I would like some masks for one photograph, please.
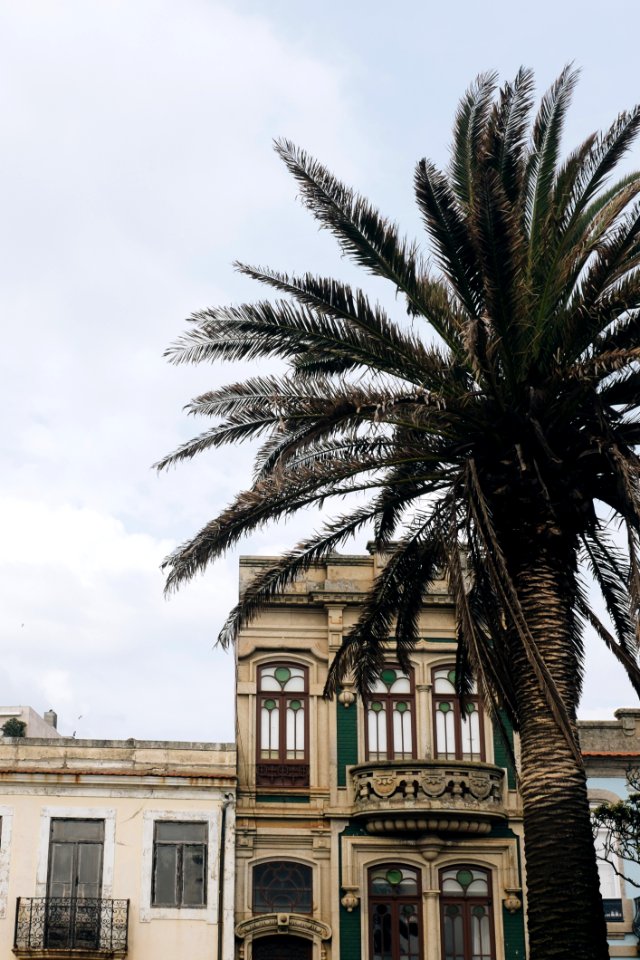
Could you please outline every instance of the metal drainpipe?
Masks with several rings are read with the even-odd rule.
[[[220,839],[219,862],[218,917],[217,950],[217,956],[216,960],[232,960],[232,958],[223,958],[223,948],[224,920],[224,878],[225,856],[226,834],[226,817],[227,807],[233,803],[233,795],[229,794],[225,794],[223,799],[221,815],[221,834]]]

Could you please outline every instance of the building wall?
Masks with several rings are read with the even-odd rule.
[[[11,718],[19,720],[26,724],[25,737],[46,738],[58,738],[61,736],[54,725],[40,715],[32,708],[28,706],[17,706],[13,707],[0,707],[0,730],[5,722]]]
[[[522,876],[522,822],[513,769],[503,775],[500,801],[507,817],[495,822],[488,833],[456,831],[431,825],[412,834],[392,830],[370,833],[371,820],[362,816],[354,780],[354,768],[365,761],[364,707],[348,681],[336,700],[326,702],[322,695],[329,666],[351,625],[357,620],[362,600],[382,562],[377,556],[335,557],[309,571],[241,631],[237,646],[238,684],[238,794],[236,905],[237,956],[251,960],[261,935],[277,935],[277,917],[253,912],[251,879],[253,867],[263,862],[283,860],[311,865],[313,873],[313,905],[304,930],[298,917],[294,933],[311,941],[313,960],[366,960],[370,957],[367,870],[380,863],[400,863],[416,867],[422,882],[421,913],[425,960],[440,958],[439,869],[452,865],[469,864],[491,871],[496,958],[525,960]],[[256,784],[258,672],[261,666],[278,660],[309,669],[309,787],[262,787]],[[424,606],[420,641],[411,656],[415,682],[417,777],[427,770],[433,755],[432,667],[455,662],[454,621],[452,603],[444,582],[436,583]],[[510,767],[508,746],[484,717],[485,763]],[[271,560],[264,558],[242,558],[241,589]],[[400,782],[400,768],[414,761],[398,761],[376,771]],[[400,801],[400,807],[425,811],[424,799]]]
[[[587,772],[589,796],[592,803],[614,802],[628,796],[627,773],[629,769],[640,769],[640,709],[620,709],[615,711],[613,721],[583,721],[579,723],[580,742]],[[604,893],[614,893],[620,897],[622,919],[607,923],[610,957],[629,958],[638,957],[638,939],[632,929],[636,898],[640,897],[640,865],[618,861],[617,868],[633,882],[614,878],[610,869],[601,864],[601,881],[615,888]]]
[[[75,818],[104,820],[105,830],[101,896],[105,899],[130,899],[128,957],[132,960],[182,960],[186,957],[201,960],[233,954],[233,914],[235,751],[230,744],[180,743],[135,741],[96,741],[61,738],[0,741],[0,815],[3,819],[0,846],[0,957],[12,956],[17,899],[46,896],[51,818]],[[154,822],[158,820],[198,821],[208,824],[207,904],[205,908],[159,908],[150,906]],[[223,807],[225,811],[223,923],[224,949],[218,953],[220,858],[222,838]]]

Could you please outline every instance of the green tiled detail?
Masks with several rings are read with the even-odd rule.
[[[337,782],[339,787],[346,787],[346,766],[358,763],[357,748],[357,709],[355,703],[347,707],[337,701]]]
[[[498,724],[494,722],[493,729],[494,755],[496,765],[507,769],[507,775],[508,787],[515,790],[516,784],[515,768],[514,769],[509,750],[505,743],[502,731]],[[500,716],[506,730],[511,752],[513,752],[513,728],[509,720],[504,712],[500,710]]]
[[[340,933],[340,960],[356,960],[362,956],[361,931],[361,921],[360,906],[356,907],[352,912],[348,912],[341,904],[339,917]],[[349,825],[340,833],[339,854],[339,870],[340,884],[342,880],[342,836],[367,836],[366,830],[356,825]],[[337,894],[342,897],[341,887]]]
[[[522,870],[521,847],[520,837],[506,824],[502,823],[493,824],[489,837],[494,838],[506,838],[515,839],[516,843],[516,847],[518,871],[518,880],[521,885],[523,882]]]
[[[526,955],[525,950],[525,936],[523,910],[521,909],[512,914],[503,906],[504,955],[505,960],[525,960]]]
[[[310,795],[296,795],[256,794],[256,803],[310,803]]]

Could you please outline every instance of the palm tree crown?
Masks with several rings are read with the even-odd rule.
[[[457,606],[460,692],[464,693],[471,666],[493,702],[501,702],[518,723],[505,631],[515,629],[556,716],[568,732],[565,707],[523,615],[509,558],[516,538],[519,551],[542,542],[561,560],[575,613],[571,636],[581,663],[583,623],[588,620],[625,667],[640,692],[640,675],[635,662],[640,584],[637,563],[640,493],[636,445],[640,440],[640,314],[640,173],[607,186],[608,177],[639,131],[640,108],[621,114],[605,134],[591,136],[561,162],[560,137],[576,74],[567,67],[544,97],[532,126],[533,75],[524,69],[498,92],[494,75],[480,76],[458,106],[450,167],[443,172],[424,159],[415,170],[416,197],[440,272],[436,277],[397,227],[305,153],[284,140],[275,147],[298,182],[306,206],[362,267],[391,281],[406,300],[411,326],[399,326],[361,290],[311,273],[299,277],[239,264],[237,269],[287,295],[287,299],[206,310],[191,317],[194,326],[167,353],[174,363],[278,357],[288,362],[287,375],[257,377],[196,397],[188,410],[220,422],[158,463],[161,469],[207,449],[262,436],[254,483],[212,522],[166,560],[169,590],[192,577],[252,529],[326,498],[364,490],[373,493],[367,505],[338,518],[286,556],[249,588],[221,631],[221,643],[232,641],[238,626],[290,580],[368,524],[389,560],[331,674],[330,692],[348,668],[364,690],[378,670],[393,621],[401,663],[415,640],[420,604],[436,570],[446,566]],[[612,620],[612,632],[596,616],[578,574],[578,560],[584,560],[601,588]],[[625,530],[626,550],[612,540],[597,508],[598,501],[618,517]],[[436,347],[421,337],[428,325],[439,337]]]
[[[204,311],[193,316],[191,329],[167,353],[174,363],[275,357],[287,364],[286,375],[254,377],[195,398],[189,412],[215,418],[217,424],[158,463],[161,468],[226,444],[261,438],[253,482],[217,518],[165,560],[168,590],[175,589],[259,526],[326,499],[364,491],[369,497],[291,551],[249,585],[219,635],[225,645],[273,594],[367,526],[387,560],[330,670],[327,693],[332,693],[350,670],[363,693],[381,668],[388,639],[395,636],[398,661],[404,667],[419,635],[419,616],[427,588],[444,567],[455,603],[458,640],[457,686],[463,699],[474,673],[497,720],[503,707],[521,733],[520,794],[523,802],[531,960],[600,959],[609,955],[591,836],[587,792],[575,724],[581,684],[584,628],[589,623],[624,666],[637,692],[640,595],[640,415],[640,172],[610,184],[608,179],[640,128],[640,108],[620,114],[606,134],[593,135],[562,160],[559,140],[577,74],[567,67],[543,98],[532,123],[533,75],[525,69],[499,90],[494,75],[481,76],[465,95],[456,114],[451,162],[446,172],[423,159],[414,173],[416,197],[437,269],[429,269],[419,250],[369,204],[288,140],[275,145],[314,217],[366,271],[388,279],[405,300],[409,319],[399,324],[359,289],[309,273],[298,276],[237,264],[240,270],[284,295],[282,299]],[[609,615],[605,624],[595,611],[582,571],[597,581]]]

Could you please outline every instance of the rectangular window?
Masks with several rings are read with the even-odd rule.
[[[365,705],[366,713],[366,759],[371,761],[388,760],[405,760],[415,758],[415,727],[414,704],[415,700],[413,675],[406,674],[397,667],[386,666],[381,672]]]
[[[207,837],[207,824],[197,822],[159,821],[154,824],[154,849],[153,866],[152,905],[159,907],[204,907],[206,903]]]

